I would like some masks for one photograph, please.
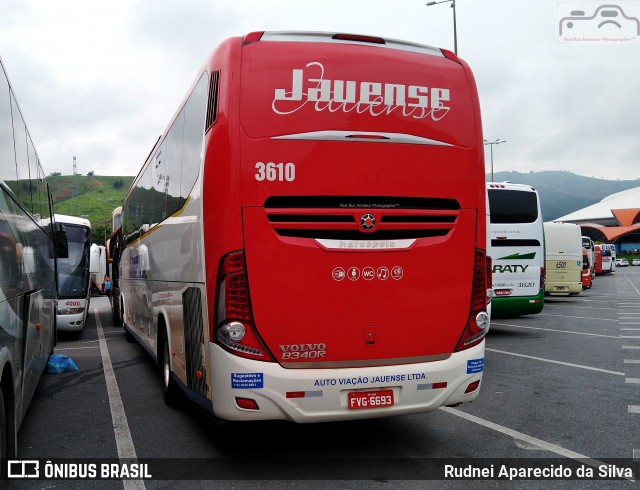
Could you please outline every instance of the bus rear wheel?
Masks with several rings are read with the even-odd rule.
[[[4,399],[4,395],[0,387],[0,461],[6,461],[8,457],[8,436],[7,434],[8,430],[5,403]],[[2,468],[0,475],[5,476],[4,468]]]
[[[172,377],[169,346],[166,333],[162,338],[162,361],[161,365],[162,369],[163,393],[165,403],[170,406],[175,408],[180,406],[181,400],[181,394],[179,389]]]

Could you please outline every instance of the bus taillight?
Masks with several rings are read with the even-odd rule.
[[[252,359],[267,361],[273,360],[257,334],[253,321],[245,265],[244,251],[236,251],[226,255],[221,259],[218,276],[217,287],[217,310],[215,324],[215,332],[212,324],[210,330],[210,339],[214,339],[217,344],[236,355]]]
[[[488,276],[486,269],[489,265],[485,251],[481,249],[475,249],[475,255],[473,281],[470,310],[468,320],[461,337],[454,351],[459,351],[464,350],[480,343],[488,331],[489,323],[489,316],[486,311],[487,305],[487,290],[491,285],[487,284]]]
[[[492,259],[490,256],[486,256],[486,277],[487,299],[487,304],[489,304],[494,294],[492,287],[493,282],[492,281]]]

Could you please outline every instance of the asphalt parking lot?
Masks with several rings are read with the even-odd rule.
[[[494,319],[486,343],[485,373],[480,396],[473,404],[439,410],[428,414],[362,421],[306,425],[278,422],[251,423],[220,427],[188,405],[174,410],[163,403],[159,371],[141,346],[126,342],[122,329],[113,325],[106,297],[93,297],[90,322],[82,335],[60,338],[56,351],[70,355],[80,369],[76,372],[44,376],[19,434],[19,455],[24,459],[62,458],[66,461],[123,457],[150,461],[156,473],[151,479],[84,481],[77,480],[11,481],[14,488],[174,488],[195,477],[188,485],[205,488],[212,486],[239,488],[361,488],[380,487],[425,488],[425,482],[438,488],[489,488],[507,484],[521,488],[539,488],[542,484],[558,486],[558,481],[533,478],[515,482],[494,478],[457,479],[445,476],[445,467],[492,467],[496,474],[504,463],[508,468],[532,467],[542,460],[547,467],[593,468],[594,477],[568,481],[561,478],[563,488],[634,488],[634,482],[608,474],[612,468],[636,468],[640,459],[640,267],[629,267],[607,276],[597,276],[593,288],[576,297],[547,297],[543,313],[536,315]]]

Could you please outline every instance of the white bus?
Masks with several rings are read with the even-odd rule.
[[[514,315],[539,313],[543,309],[545,272],[544,241],[543,223],[538,193],[533,187],[509,182],[487,183],[490,212],[490,255],[492,260],[493,284],[492,315]]]
[[[609,272],[615,272],[615,268],[616,254],[615,245],[611,244],[603,244],[602,243],[601,248],[604,252],[605,250],[609,251],[610,256],[611,260],[610,259],[611,264]]]
[[[30,135],[0,59],[0,152],[3,160],[0,164],[0,465],[0,474],[6,478],[7,459],[17,458],[17,435],[49,357],[55,346],[55,309],[56,289],[55,256],[65,256],[62,230],[51,221],[52,205],[48,184]],[[58,241],[59,247],[54,246],[54,236]]]
[[[545,241],[546,275],[545,291],[552,295],[559,295],[580,294],[582,290],[582,271],[583,261],[581,231],[579,226],[571,223],[551,222],[545,222],[544,227]]]
[[[55,214],[55,222],[62,224],[66,230],[68,241],[68,258],[58,260],[58,295],[56,325],[59,331],[70,331],[79,332],[83,330],[85,325],[89,307],[91,289],[90,270],[91,225],[88,219],[71,216]]]
[[[104,293],[103,286],[104,277],[107,273],[107,255],[105,246],[98,245],[93,243],[90,248],[90,278],[92,293]]]
[[[595,263],[596,259],[595,252],[595,245],[593,241],[590,237],[586,236],[582,236],[582,246],[586,249],[589,256],[589,266],[591,274],[592,280],[595,278]]]

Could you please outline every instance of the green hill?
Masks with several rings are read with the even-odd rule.
[[[99,244],[104,244],[104,237],[110,235],[111,229],[112,212],[116,207],[121,206],[128,190],[134,178],[133,176],[51,176],[47,177],[53,199],[55,213],[81,217],[85,217],[91,221],[93,230],[94,241]]]
[[[103,214],[108,214],[110,220],[111,214],[114,209],[122,204],[134,177],[130,176],[123,177],[105,176],[47,176],[53,199],[55,213],[79,216],[85,216],[94,224],[100,224],[104,219]]]
[[[601,201],[605,197],[618,192],[640,186],[640,180],[608,180],[577,175],[569,172],[559,171],[543,171],[541,172],[522,173],[516,172],[498,172],[494,174],[494,182],[509,181],[516,183],[530,185],[538,191],[540,198],[542,214],[545,221],[550,221]],[[490,182],[490,175],[486,175],[486,180]]]

